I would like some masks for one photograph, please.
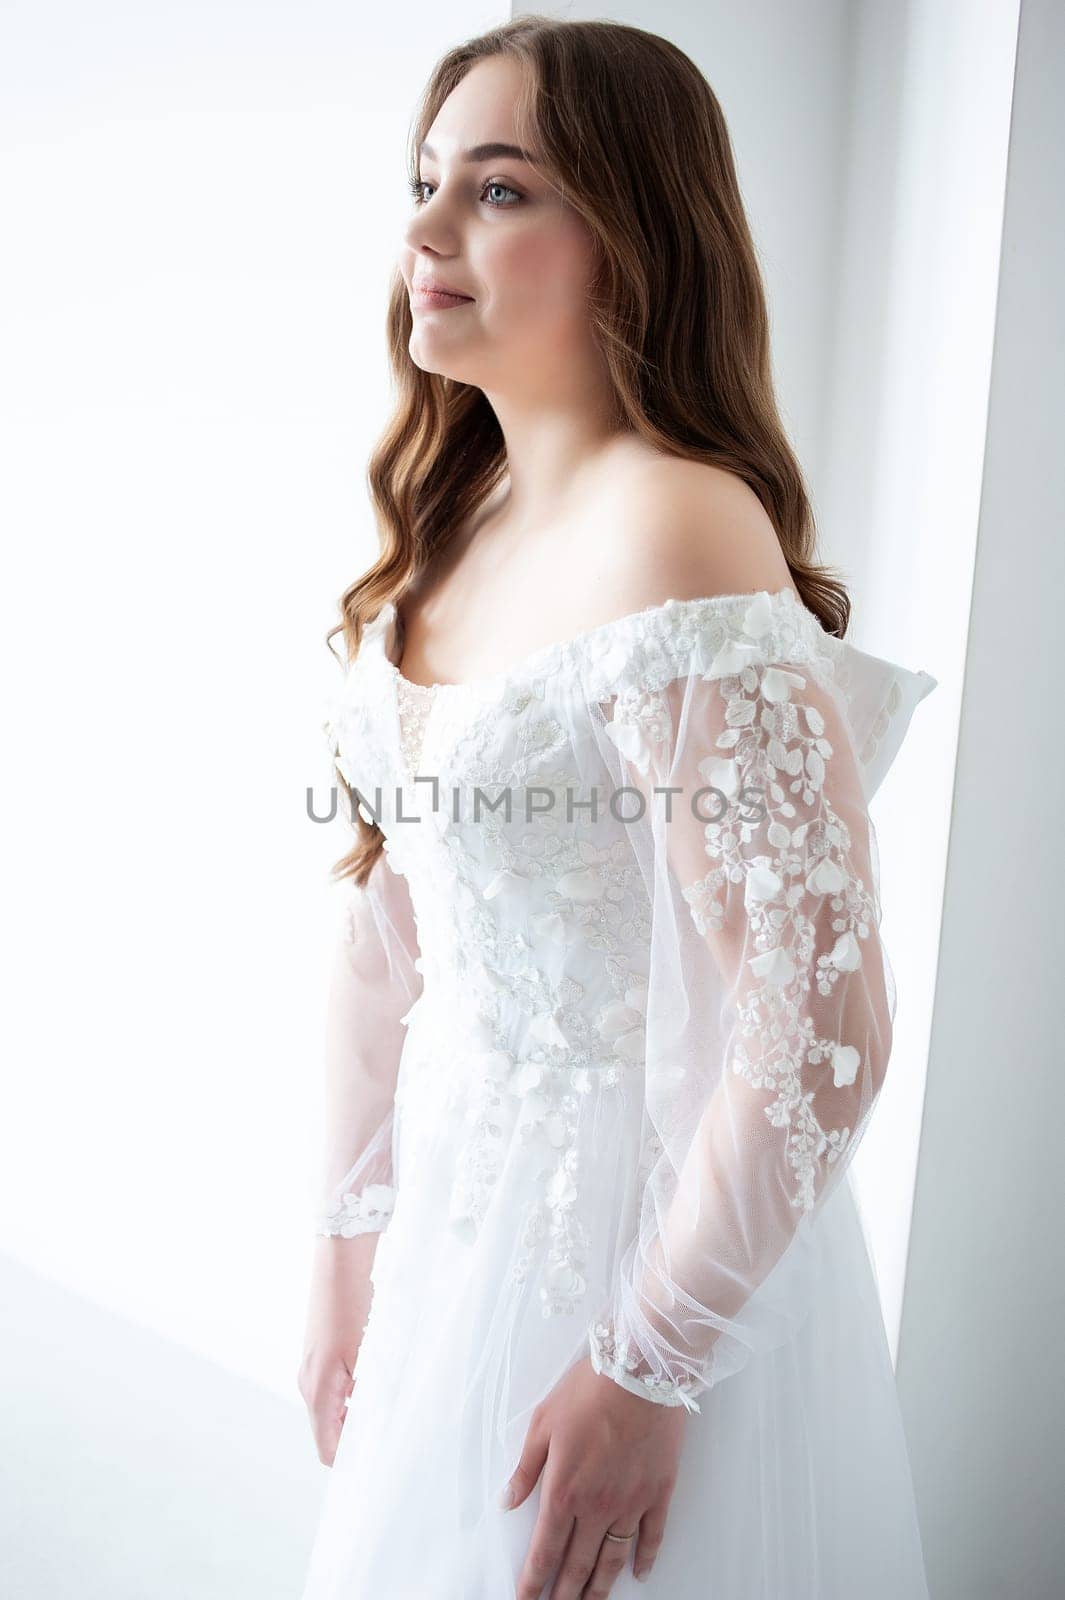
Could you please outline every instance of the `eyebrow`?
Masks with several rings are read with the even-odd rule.
[[[504,158],[517,159],[532,165],[532,158],[527,152],[518,146],[499,142],[490,142],[474,146],[460,153],[460,160],[471,163]],[[434,161],[438,159],[436,152],[426,141],[420,147],[419,154]]]

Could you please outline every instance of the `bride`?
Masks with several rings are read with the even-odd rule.
[[[370,464],[381,552],[340,603],[347,661],[325,730],[354,831],[330,1002],[325,1166],[300,1388],[329,1481],[303,1600],[560,1600],[637,1593],[687,1600],[926,1600],[909,1468],[878,1299],[847,1167],[878,1096],[890,1053],[895,988],[880,937],[875,837],[866,807],[933,678],[862,653],[844,640],[851,607],[844,586],[817,561],[810,502],[774,403],[765,297],[718,100],[691,60],[663,38],[618,24],[523,17],[454,49],[428,83],[412,150],[412,200],[387,319],[398,409]],[[474,807],[473,788],[507,806]]]

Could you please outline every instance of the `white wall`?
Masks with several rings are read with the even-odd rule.
[[[1063,420],[1065,413],[1065,122],[1060,91],[1065,61],[1065,12],[1057,0],[1023,0],[1010,143],[1003,247],[983,488],[931,1054],[898,1374],[920,1505],[930,1583],[937,1600],[1058,1600],[1065,1575],[1065,1388],[1061,1380],[1065,1189],[1060,1151],[1065,1109],[1065,1060],[1060,1017],[1061,909],[1065,896],[1061,819],[1065,774],[1057,669],[1065,580]]]
[[[836,291],[834,357],[823,424],[825,446],[818,495],[830,551],[838,550],[853,579],[855,641],[876,653],[933,671],[939,686],[919,709],[902,755],[875,800],[884,902],[883,934],[895,970],[898,998],[891,1069],[880,1104],[854,1163],[892,1347],[897,1353],[938,951],[985,438],[1017,21],[1017,0],[913,0],[897,5],[867,0],[852,9],[850,100],[844,140],[849,152]]]

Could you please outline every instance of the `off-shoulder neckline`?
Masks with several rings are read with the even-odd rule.
[[[456,682],[419,683],[403,674],[390,655],[398,609],[394,601],[387,601],[367,627],[381,633],[382,657],[396,684],[418,694],[489,692],[520,678],[529,677],[576,653],[600,650],[615,633],[623,633],[673,613],[682,621],[702,611],[736,607],[740,603],[750,604],[761,598],[790,607],[811,624],[823,640],[834,639],[791,587],[784,586],[777,590],[759,589],[683,599],[672,598],[629,612],[558,641],[536,648],[503,669]]]

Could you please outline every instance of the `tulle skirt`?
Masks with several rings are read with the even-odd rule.
[[[616,1093],[584,1121],[582,1137],[594,1142],[605,1176],[594,1196],[601,1215],[589,1232],[592,1279],[572,1315],[543,1316],[537,1277],[514,1281],[515,1237],[540,1172],[515,1139],[478,1228],[454,1226],[454,1175],[469,1122],[438,1100],[408,1094],[426,1113],[416,1131],[408,1120],[402,1133],[397,1205],[375,1252],[372,1308],[355,1369],[353,1393],[326,1489],[302,1600],[512,1600],[538,1515],[542,1478],[523,1505],[505,1512],[497,1501],[520,1456],[532,1411],[574,1362],[587,1355],[587,1324],[607,1284],[621,1217],[633,1203],[624,1175],[633,1163],[632,1108]],[[700,1396],[701,1412],[689,1415],[662,1546],[647,1580],[636,1583],[629,1560],[610,1593],[624,1600],[928,1600],[908,1456],[876,1283],[848,1172],[820,1213],[809,1269],[816,1275],[802,1324],[785,1344],[753,1354],[743,1368]],[[438,1047],[424,1037],[424,1064],[439,1078],[444,1068]],[[403,1072],[414,1071],[411,1033]]]

